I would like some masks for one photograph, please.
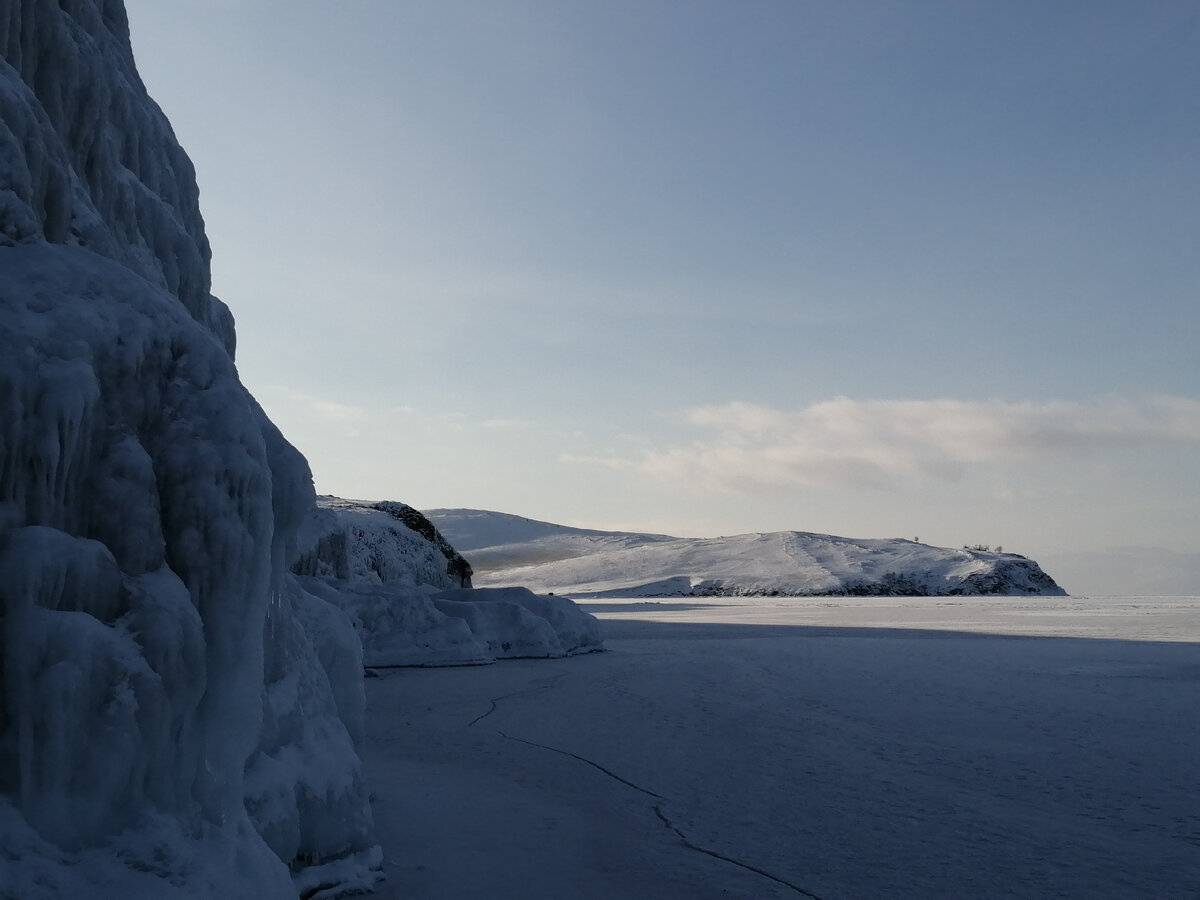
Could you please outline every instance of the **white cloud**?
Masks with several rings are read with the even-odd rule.
[[[431,410],[409,404],[378,406],[353,404],[280,385],[270,385],[258,391],[258,398],[273,420],[277,419],[277,425],[287,423],[290,429],[299,429],[308,426],[331,429],[344,436],[357,437],[366,432],[383,439],[396,428],[402,428],[409,433],[420,428],[434,434],[442,432],[490,432],[538,428],[539,424],[531,419],[495,417],[480,420],[463,412],[451,410]]]
[[[365,407],[336,401],[278,385],[271,385],[259,392],[259,399],[273,420],[277,418],[285,422],[308,420],[315,424],[336,428],[342,434],[349,437],[358,437],[360,427],[370,418],[370,411]]]
[[[724,490],[776,489],[786,487],[886,487],[931,479],[954,480],[973,467],[1080,457],[1118,448],[1173,442],[1200,442],[1200,401],[1179,397],[1154,397],[1138,401],[1112,400],[1042,403],[971,402],[950,400],[868,401],[839,398],[790,412],[742,402],[691,409],[685,420],[708,434],[689,445],[645,450],[639,458],[573,459],[638,470],[662,480],[685,480]]]

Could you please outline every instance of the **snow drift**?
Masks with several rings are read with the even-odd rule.
[[[300,528],[297,560],[292,568],[307,590],[345,611],[361,638],[365,665],[373,666],[482,664],[515,657],[561,657],[603,648],[597,620],[564,597],[537,596],[525,588],[471,589],[472,568],[424,515],[403,503],[356,501],[322,496]]]
[[[940,548],[902,539],[857,539],[801,532],[775,532],[706,539],[576,529],[494,512],[458,509],[429,511],[425,514],[472,562],[477,583],[488,586],[524,585],[533,590],[576,596],[863,595],[1061,595],[1065,593],[1036,563],[1017,554]]]
[[[0,836],[0,892],[7,896],[296,896],[296,887],[333,878],[309,863],[336,861],[341,877],[367,884],[378,856],[358,752],[362,739],[361,650],[344,612],[306,592],[289,571],[298,529],[314,498],[307,462],[280,435],[237,379],[232,316],[210,292],[209,255],[192,167],[137,75],[120,0],[9,3],[0,17],[0,528]]]

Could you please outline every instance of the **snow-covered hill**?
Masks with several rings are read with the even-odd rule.
[[[482,510],[438,509],[425,514],[472,564],[477,585],[521,585],[540,592],[564,593],[572,596],[791,595],[904,594],[909,595],[990,594],[1065,594],[1035,562],[1015,554],[939,548],[902,539],[858,539],[791,531],[703,539],[577,529]]]

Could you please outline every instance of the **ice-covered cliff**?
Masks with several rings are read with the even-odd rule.
[[[295,897],[296,890],[345,876],[365,879],[375,857],[369,804],[356,748],[362,740],[361,652],[348,616],[308,593],[290,573],[298,528],[314,501],[308,465],[274,428],[236,377],[232,318],[210,291],[209,257],[192,166],[137,75],[121,0],[26,0],[0,5],[0,566],[0,895],[25,898],[74,896]]]
[[[522,587],[470,590],[471,567],[424,515],[402,502],[368,502],[322,497],[301,526],[294,572],[305,589],[345,611],[361,639],[365,664],[373,666],[481,664],[514,657],[559,657],[600,650],[603,644],[598,622],[565,597],[539,596]]]
[[[485,586],[524,585],[532,589],[572,595],[674,596],[685,595],[903,595],[1060,594],[1066,593],[1035,562],[1015,554],[942,548],[902,539],[857,539],[802,532],[759,533],[706,539],[575,529],[482,510],[431,510],[425,514],[473,563],[477,583]]]

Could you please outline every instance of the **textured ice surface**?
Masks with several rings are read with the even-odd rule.
[[[556,657],[602,649],[602,642],[595,618],[564,597],[538,596],[521,587],[498,590],[461,588],[470,577],[470,567],[421,513],[394,502],[377,503],[322,497],[300,528],[300,550],[294,569],[306,590],[344,609],[361,638],[366,666],[480,664],[513,657]]]
[[[371,860],[371,816],[357,751],[362,739],[361,653],[344,612],[304,591],[290,573],[299,525],[314,501],[308,464],[279,434],[236,378],[232,317],[210,293],[209,258],[191,165],[135,73],[123,6],[114,0],[11,3],[0,17],[0,525],[0,697],[0,892],[7,896],[295,896],[290,871],[314,860]]]
[[[408,849],[385,860],[388,897],[566,897],[589,900],[623,897],[716,900],[735,898],[1050,898],[1200,898],[1200,784],[1196,777],[1196,689],[1200,682],[1200,598],[928,597],[756,598],[653,602],[609,599],[584,602],[602,619],[612,651],[561,664],[532,660],[483,672],[411,671],[369,680],[368,769],[381,799],[404,803],[402,816],[379,803],[380,841]]]
[[[402,584],[341,581],[329,578],[301,577],[305,589],[343,609],[361,638],[364,664],[368,666],[443,665],[481,664],[494,661],[466,622],[445,616],[432,604],[428,591]]]
[[[425,585],[446,589],[470,586],[471,568],[422,514],[402,503],[391,502],[373,503],[322,496],[306,515],[298,535],[298,557],[292,568],[299,574],[330,577],[345,581],[396,582],[410,586]]]
[[[602,639],[596,618],[567,598],[549,595],[538,595],[523,587],[444,591],[433,596],[436,606],[448,614],[462,615],[462,604],[468,604],[477,608],[476,616],[487,617],[500,622],[521,622],[531,618],[534,624],[527,628],[511,628],[510,637],[501,637],[501,645],[507,640],[513,642],[513,647],[501,647],[503,652],[495,653],[496,657],[515,656],[554,656],[590,652],[602,648]],[[544,647],[547,652],[526,653],[515,648],[528,646],[531,634],[545,634]],[[452,605],[456,611],[450,612]]]

